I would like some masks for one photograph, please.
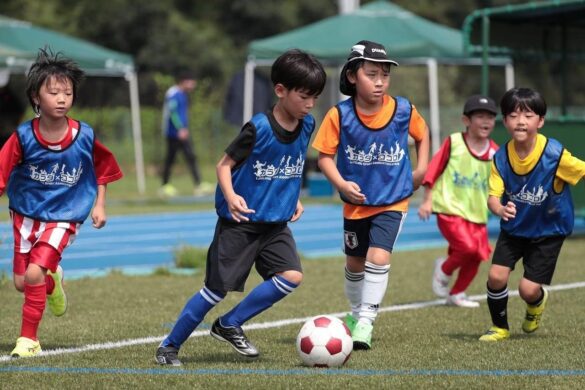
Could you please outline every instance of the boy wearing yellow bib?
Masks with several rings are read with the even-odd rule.
[[[432,283],[433,292],[440,297],[445,297],[448,305],[470,308],[479,307],[479,303],[468,299],[465,292],[477,274],[481,262],[487,260],[491,252],[488,240],[487,228],[488,210],[487,206],[488,182],[491,160],[498,147],[489,137],[494,127],[497,110],[495,102],[489,97],[474,94],[466,101],[463,111],[462,121],[466,128],[466,132],[450,134],[430,163],[422,184],[425,188],[424,199],[419,209],[419,217],[424,220],[428,219],[431,213],[436,214],[439,229],[449,244],[447,258],[436,259]],[[457,269],[457,277],[451,289],[448,287],[451,277]]]

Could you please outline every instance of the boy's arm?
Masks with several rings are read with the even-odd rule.
[[[256,212],[253,210],[248,208],[246,202],[243,197],[235,193],[232,182],[231,170],[237,163],[225,153],[216,166],[216,171],[219,185],[222,192],[227,203],[227,205],[233,219],[238,222],[245,221],[249,221],[249,218],[243,214],[250,214]]]
[[[300,219],[301,216],[304,211],[304,208],[300,200],[300,198],[297,202],[297,205],[294,213],[291,219],[291,222],[295,222]]]
[[[105,210],[106,202],[106,192],[107,186],[104,184],[99,184],[97,190],[97,195],[95,203],[92,212],[91,216],[93,224],[91,225],[95,228],[100,229],[105,226],[107,218]]]
[[[432,190],[433,189],[428,186],[424,186],[424,197],[422,202],[419,208],[418,213],[420,219],[425,221],[429,219],[429,218],[432,213]]]
[[[358,204],[364,203],[366,199],[365,195],[361,193],[361,190],[355,182],[346,181],[340,174],[334,161],[334,155],[327,154],[320,152],[318,159],[318,165],[320,169],[334,187],[348,199],[351,203]]]
[[[501,204],[500,199],[492,195],[488,196],[488,207],[492,213],[496,215],[505,221],[515,218],[516,212],[516,208],[514,203],[509,200],[505,206]]]
[[[0,152],[0,196],[4,194],[12,171],[22,158],[22,154],[18,138],[14,132],[5,143]]]
[[[561,157],[557,171],[556,175],[562,180],[572,185],[576,185],[579,181],[585,178],[585,162],[574,156],[570,152],[565,149]]]
[[[489,194],[487,203],[488,207],[491,212],[505,221],[515,217],[516,213],[516,208],[514,202],[508,201],[506,205],[501,205],[501,198],[505,191],[504,182],[497,169],[495,162],[492,159],[490,175],[488,182],[489,186]]]
[[[425,126],[425,130],[423,135],[420,141],[415,141],[415,147],[417,155],[417,164],[415,169],[413,172],[413,190],[417,190],[420,186],[422,182],[428,166],[429,152],[430,143],[429,136],[429,132],[428,127]]]

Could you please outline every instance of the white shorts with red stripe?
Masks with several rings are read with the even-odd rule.
[[[61,254],[65,248],[73,243],[78,233],[81,224],[77,223],[61,222],[42,222],[19,214],[11,210],[10,213],[13,223],[14,247],[14,253],[29,253],[35,245],[42,242],[48,244],[55,249]]]

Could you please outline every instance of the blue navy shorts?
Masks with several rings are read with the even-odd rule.
[[[344,219],[344,253],[349,256],[362,257],[366,257],[367,252],[370,247],[380,248],[392,253],[395,243],[400,232],[407,212],[387,211],[364,219]]]

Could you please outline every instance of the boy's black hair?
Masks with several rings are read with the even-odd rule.
[[[39,95],[42,85],[46,83],[49,78],[53,77],[60,81],[67,79],[71,81],[73,92],[73,103],[77,96],[77,89],[84,77],[84,73],[73,60],[63,56],[61,52],[54,53],[50,48],[45,47],[44,49],[40,49],[36,60],[30,68],[27,76],[26,93],[30,103],[34,110],[37,110],[36,105],[33,98]]]
[[[326,74],[322,65],[314,56],[299,49],[291,49],[279,56],[273,64],[271,70],[271,78],[273,85],[281,84],[286,88],[290,90],[297,90],[305,92],[310,95],[320,95],[324,88],[326,81]]]
[[[522,111],[531,111],[542,117],[546,116],[547,106],[545,101],[540,93],[529,88],[512,88],[504,94],[500,102],[500,106],[501,112],[504,117],[514,112],[518,109]]]
[[[180,82],[186,80],[196,80],[197,76],[195,72],[193,70],[185,68],[177,69],[174,73],[174,77],[176,82]]]
[[[354,97],[357,93],[356,86],[348,80],[346,75],[348,72],[356,76],[359,68],[363,66],[366,60],[367,59],[357,59],[346,63],[342,70],[343,74],[340,78],[340,92],[345,95]],[[379,66],[384,70],[390,72],[391,68],[391,63],[374,62],[370,61],[372,63]]]

